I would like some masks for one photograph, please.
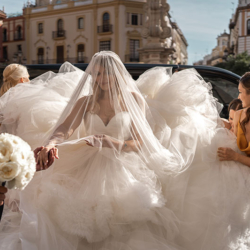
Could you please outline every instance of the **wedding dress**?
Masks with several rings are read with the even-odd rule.
[[[14,98],[2,99],[2,120],[4,125],[18,135],[22,136],[35,147],[52,138],[58,140],[59,158],[48,170],[39,172],[24,191],[20,193],[18,208],[21,212],[11,211],[7,206],[0,226],[0,249],[133,249],[154,249],[219,250],[224,249],[241,250],[250,249],[250,185],[250,169],[237,162],[219,162],[216,153],[218,146],[230,147],[239,153],[235,136],[224,128],[219,118],[220,106],[212,95],[210,84],[205,82],[194,69],[186,70],[173,74],[171,68],[158,67],[144,73],[135,84],[124,70],[120,75],[121,67],[112,52],[100,52],[113,58],[104,62],[116,70],[108,76],[115,75],[121,85],[112,93],[116,113],[107,123],[95,110],[86,110],[78,128],[68,138],[65,132],[53,137],[58,132],[58,128],[72,112],[75,102],[84,96],[94,96],[94,90],[91,79],[97,76],[91,72],[80,72],[68,64],[64,65],[59,74],[42,78],[44,92],[42,96],[37,92],[22,100],[14,95],[19,107],[18,112],[11,109],[9,104]],[[124,144],[118,148],[115,143],[131,139],[143,141],[142,148],[138,145],[138,151],[124,152]],[[109,137],[109,147],[100,146],[90,147],[86,142],[94,143],[92,135],[104,135]],[[122,91],[127,106],[126,110],[119,108],[119,98],[118,91]],[[67,91],[62,92],[64,80],[67,84]],[[134,102],[131,92],[140,97]],[[93,68],[101,62],[94,60]],[[66,131],[74,126],[71,122]],[[24,86],[19,88],[33,88],[33,86]],[[35,80],[34,85],[40,87]],[[136,133],[131,132],[136,127]],[[46,129],[40,130],[47,124]]]
[[[17,209],[11,209],[6,204],[3,218],[0,224],[0,249],[63,249],[67,250],[86,249],[128,250],[153,249],[182,249],[174,243],[174,239],[178,233],[178,219],[171,210],[167,208],[167,201],[162,193],[161,177],[176,174],[180,168],[182,161],[181,156],[164,148],[155,137],[145,118],[146,107],[145,101],[141,98],[131,77],[126,75],[125,69],[117,57],[109,52],[101,52],[90,66],[91,71],[83,73],[73,72],[82,78],[79,83],[74,86],[75,90],[71,94],[71,99],[67,98],[64,93],[57,93],[57,77],[69,82],[73,71],[69,70],[60,78],[60,74],[49,78],[50,83],[35,86],[45,91],[49,87],[46,97],[40,95],[40,90],[25,98],[23,103],[16,93],[21,90],[12,90],[13,94],[9,94],[8,101],[2,99],[2,123],[7,131],[15,133],[30,142],[34,148],[37,144],[33,137],[40,141],[49,138],[58,140],[59,159],[47,170],[36,173],[35,177],[23,192],[18,192],[18,198],[7,197],[16,203]],[[108,73],[104,72],[104,77],[108,76],[113,86],[107,88],[104,79],[100,80],[101,87],[107,89],[111,97],[114,114],[107,124],[95,109],[85,110],[81,116],[80,124],[67,139],[66,135],[77,119],[81,108],[77,108],[76,114],[72,111],[83,97],[90,101],[95,97],[95,87],[99,80],[92,80],[103,68],[102,59],[106,65],[106,56],[109,63],[114,64]],[[91,147],[85,143],[93,141],[93,135],[104,135],[108,140],[108,146],[104,146],[100,140],[100,145]],[[76,118],[70,119],[70,125],[66,128],[60,124],[73,113]],[[18,110],[12,110],[8,104],[18,98]],[[125,151],[125,143],[135,143],[134,150]],[[47,131],[42,130],[49,120],[46,115],[53,121],[46,127]],[[29,88],[33,90],[34,86],[22,85],[19,89]],[[54,124],[61,109],[58,125]],[[116,67],[123,67],[114,72],[109,72]],[[114,75],[118,80],[112,81]],[[31,122],[26,118],[32,116]],[[100,65],[100,69],[96,69],[96,65]],[[136,93],[137,101],[132,93]],[[37,102],[39,94],[41,102]],[[139,145],[139,139],[144,143]],[[21,112],[26,108],[26,113]],[[117,91],[123,91],[120,95]]]
[[[166,72],[161,68],[156,68],[144,73],[138,81],[138,85],[152,110],[156,110],[167,123],[171,130],[169,141],[174,143],[187,164],[185,169],[179,174],[168,179],[168,184],[164,191],[164,196],[168,200],[168,204],[180,221],[179,228],[179,233],[176,239],[178,244],[188,250],[200,249],[204,250],[217,249],[228,249],[241,250],[250,249],[250,168],[234,161],[220,162],[217,156],[217,148],[222,147],[229,147],[239,153],[243,153],[238,149],[235,135],[225,128],[219,117],[221,106],[213,96],[211,92],[212,86],[203,80],[196,70],[190,69],[181,71],[172,75],[168,73],[166,81],[155,81],[154,87],[150,84],[153,76],[157,75],[160,79]],[[164,137],[160,140],[167,147],[167,142]]]

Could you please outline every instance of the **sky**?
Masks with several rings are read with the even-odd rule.
[[[238,0],[167,0],[170,6],[170,13],[172,17],[177,23],[186,38],[189,45],[188,50],[189,64],[202,59],[204,55],[209,54],[216,45],[217,39],[216,41],[217,36],[224,32],[224,31],[229,32],[228,25],[229,27],[229,21],[238,4]],[[5,7],[5,11],[7,14],[11,13],[22,12],[22,9],[24,1],[20,0],[0,0],[0,8]],[[30,2],[35,2],[34,0]]]

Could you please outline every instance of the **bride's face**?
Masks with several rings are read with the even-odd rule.
[[[238,88],[239,92],[239,96],[238,97],[242,102],[242,104],[243,108],[250,107],[250,93],[249,95],[247,91],[243,86],[241,82],[240,81]]]
[[[95,72],[94,72],[96,79],[96,84],[98,84],[103,91],[107,91],[113,88],[114,84],[114,77],[112,73],[108,70],[107,70],[102,66],[96,66],[95,68]]]

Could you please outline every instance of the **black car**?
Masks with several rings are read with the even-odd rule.
[[[129,72],[135,80],[143,73],[147,70],[153,67],[159,66],[164,67],[172,67],[174,72],[185,69],[190,68],[195,68],[204,79],[207,82],[211,82],[213,89],[213,94],[224,107],[221,113],[221,117],[226,118],[228,117],[228,110],[227,112],[228,105],[232,100],[238,96],[238,85],[240,76],[229,71],[220,68],[207,66],[198,66],[176,65],[152,64],[125,64],[125,66]],[[31,78],[32,79],[50,70],[56,72],[57,72],[61,65],[59,64],[41,64],[37,65],[27,65],[28,70]],[[74,65],[84,71],[89,64],[83,64],[79,63]]]

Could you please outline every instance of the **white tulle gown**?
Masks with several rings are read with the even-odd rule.
[[[73,250],[92,249],[104,250],[178,249],[182,249],[173,242],[178,232],[178,220],[174,214],[166,205],[166,201],[161,191],[161,185],[155,172],[145,164],[136,152],[122,153],[117,156],[112,149],[106,148],[101,149],[88,146],[84,140],[79,139],[77,143],[67,143],[58,146],[60,159],[55,162],[48,170],[37,173],[24,192],[10,191],[6,201],[4,215],[0,224],[0,249],[22,249],[29,250],[38,249]],[[31,83],[35,86],[21,85],[10,92],[3,102],[2,115],[7,132],[16,133],[30,143],[33,148],[41,145],[41,136],[54,125],[58,116],[67,103],[67,97],[64,92],[58,91],[65,81],[68,83],[77,78],[76,75],[81,76],[82,72],[70,72],[60,75],[49,77],[50,86],[46,93],[47,83],[42,84],[36,80]],[[125,111],[116,114],[106,126],[98,115],[88,112],[84,118],[85,127],[82,132],[86,135],[103,134],[122,140],[127,140],[130,135],[131,121],[129,113]],[[17,98],[17,93],[26,88],[31,89],[23,101]],[[8,104],[17,101],[19,112],[11,110]],[[67,88],[67,95],[70,95],[71,88]],[[40,77],[48,81],[47,75]],[[170,160],[172,154],[166,150]],[[41,92],[45,94],[45,98],[41,97]],[[72,89],[76,83],[72,81]],[[171,168],[171,159],[168,164]],[[32,122],[27,118],[31,116]]]
[[[216,156],[218,146],[231,147],[237,151],[236,138],[232,133],[223,128],[218,115],[219,106],[210,93],[210,85],[204,82],[195,70],[185,70],[173,75],[165,69],[159,68],[145,73],[137,82],[150,108],[156,122],[150,123],[155,134],[164,147],[168,149],[167,153],[170,160],[172,152],[181,154],[182,162],[178,163],[183,167],[178,175],[155,175],[161,163],[148,169],[135,152],[121,154],[118,158],[110,149],[99,150],[88,146],[83,140],[75,144],[66,144],[59,146],[59,158],[50,169],[38,173],[24,192],[10,195],[9,199],[17,203],[19,211],[12,210],[5,206],[5,213],[0,224],[0,249],[84,249],[127,250],[158,249],[215,250],[229,249],[240,250],[250,249],[250,168],[235,162],[219,162]],[[20,122],[16,131],[35,147],[40,146],[39,138],[44,131],[40,131],[39,122],[51,121],[47,128],[51,128],[58,118],[57,113],[66,105],[67,96],[55,88],[57,98],[47,95],[46,101],[54,107],[51,113],[47,110],[43,113],[44,101],[37,102],[38,94],[34,93],[27,102],[20,102],[18,117]],[[102,133],[115,137],[123,133],[125,139],[129,132],[130,116],[125,112],[121,112],[105,126],[100,118],[95,114],[89,113],[85,118],[87,134]],[[50,78],[55,87],[63,83],[60,78]],[[62,76],[69,83],[75,71]],[[25,118],[31,112],[34,122],[30,123]],[[122,121],[123,127],[118,127],[115,123]],[[26,125],[30,130],[24,130]],[[94,122],[95,126],[90,125]]]
[[[180,220],[179,233],[176,239],[177,244],[189,250],[217,250],[226,249],[243,250],[250,249],[250,168],[234,161],[220,162],[217,156],[217,147],[229,147],[241,154],[236,143],[236,138],[234,134],[225,128],[219,117],[220,106],[212,95],[210,84],[204,82],[200,76],[194,69],[184,70],[174,74],[166,81],[159,81],[152,87],[151,80],[157,75],[160,80],[162,76],[162,69],[154,69],[147,72],[138,80],[138,84],[152,110],[159,112],[171,129],[171,135],[169,141],[159,137],[162,142],[166,147],[170,142],[174,143],[186,162],[186,166],[182,173],[168,179],[168,183],[164,191],[165,197],[168,201],[168,205]]]

